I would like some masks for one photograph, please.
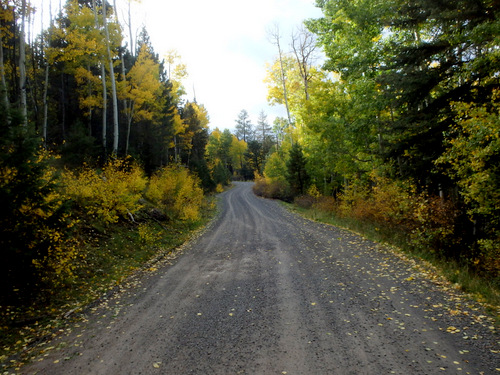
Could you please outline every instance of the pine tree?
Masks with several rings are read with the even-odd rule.
[[[302,148],[299,143],[295,143],[291,148],[289,158],[287,162],[287,169],[288,173],[287,178],[289,183],[295,195],[299,195],[304,194],[308,186],[310,179],[306,167],[306,160],[303,153]]]
[[[246,110],[242,110],[238,115],[238,117],[236,121],[236,131],[235,133],[238,138],[248,143],[251,139],[252,141],[253,127],[250,121],[248,113]]]

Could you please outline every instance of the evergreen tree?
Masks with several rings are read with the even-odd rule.
[[[253,139],[253,127],[249,118],[248,112],[246,110],[242,110],[238,115],[236,122],[236,130],[235,135],[241,140],[248,142]]]
[[[47,162],[40,154],[40,140],[25,124],[24,116],[17,110],[7,111],[0,103],[0,128],[2,135],[0,142],[0,202],[2,209],[0,213],[0,246],[3,258],[0,267],[0,296],[4,298],[13,298],[13,291],[17,289],[19,298],[30,298],[26,291],[34,291],[42,286],[36,265],[44,262],[59,245],[54,235],[59,235],[64,241],[64,219],[67,208],[60,196],[56,193],[56,177],[49,169]]]
[[[259,114],[255,131],[257,140],[262,144],[262,158],[265,159],[269,153],[274,143],[273,136],[272,128],[267,119],[267,116],[263,110]]]
[[[292,147],[290,151],[289,159],[287,161],[287,170],[288,174],[287,176],[288,182],[292,189],[295,195],[299,195],[304,194],[309,184],[310,178],[307,171],[306,166],[306,160],[301,147],[299,143],[295,143]]]
[[[262,172],[263,161],[262,156],[262,144],[256,140],[251,140],[253,141],[248,142],[248,146],[246,154],[247,163],[251,170],[260,173]]]

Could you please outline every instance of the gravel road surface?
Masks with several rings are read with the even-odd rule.
[[[67,328],[43,349],[40,358],[20,369],[23,374],[347,374],[500,374],[499,339],[491,322],[478,307],[452,286],[442,282],[409,260],[346,230],[305,220],[286,210],[277,202],[258,198],[252,194],[251,183],[237,183],[235,187],[221,195],[221,212],[204,233],[185,247],[176,259],[157,264],[144,275],[87,312],[76,325]]]

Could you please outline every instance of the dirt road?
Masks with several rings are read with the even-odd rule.
[[[235,188],[223,194],[221,213],[204,234],[192,242],[172,264],[164,264],[125,290],[111,297],[85,316],[83,320],[49,344],[39,360],[21,369],[21,373],[58,374],[380,374],[496,374],[500,366],[498,338],[482,312],[452,287],[437,283],[413,267],[412,263],[348,231],[307,221],[287,211],[276,202],[254,197],[249,183],[238,183]]]

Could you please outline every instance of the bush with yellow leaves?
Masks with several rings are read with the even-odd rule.
[[[113,159],[109,160],[100,172],[86,166],[78,173],[67,170],[63,173],[62,179],[65,187],[65,194],[88,215],[106,224],[117,223],[119,219],[135,213],[143,207],[139,202],[146,186],[147,181],[141,168],[136,164],[127,159]]]
[[[59,287],[74,275],[75,260],[79,255],[75,240],[71,236],[76,220],[71,216],[66,199],[59,189],[59,181],[56,169],[50,166],[50,161],[54,159],[54,155],[40,148],[38,137],[30,132],[29,128],[22,125],[21,119],[14,112],[10,122],[1,118],[6,112],[0,112],[0,124],[3,128],[3,136],[0,141],[0,204],[2,208],[0,212],[0,246],[3,256],[0,265],[0,298],[2,302],[31,297],[31,293],[39,289]]]
[[[253,188],[254,193],[259,196],[266,197],[264,198],[279,199],[288,202],[293,201],[293,195],[291,189],[289,185],[285,179],[278,178],[264,177],[256,173],[254,180],[255,182]]]
[[[332,202],[327,206],[334,211],[337,216],[358,221],[372,224],[379,230],[383,230],[388,233],[397,233],[406,238],[412,246],[424,251],[431,251],[446,255],[460,242],[460,238],[456,230],[458,211],[452,202],[439,197],[417,192],[414,186],[408,183],[400,182],[377,176],[373,176],[372,180],[368,183],[358,181],[353,183],[337,197],[337,203]]]
[[[151,177],[149,186],[145,195],[147,199],[164,211],[165,214],[172,220],[176,219],[184,221],[197,221],[200,217],[200,211],[203,201],[203,191],[200,187],[198,178],[194,176],[185,168],[177,166],[170,166],[160,170]]]

